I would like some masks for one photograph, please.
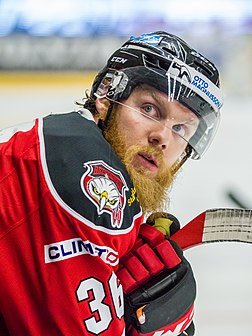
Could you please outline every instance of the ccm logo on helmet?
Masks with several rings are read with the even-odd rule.
[[[119,57],[115,57],[115,55],[111,60],[112,62],[121,63],[123,64],[127,62],[128,59],[123,58]]]

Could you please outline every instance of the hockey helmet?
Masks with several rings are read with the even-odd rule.
[[[92,86],[91,97],[106,97],[112,102],[119,102],[128,98],[134,88],[142,84],[147,84],[167,94],[169,100],[177,100],[195,113],[199,120],[197,128],[191,138],[186,140],[190,148],[191,156],[194,159],[199,159],[206,150],[211,142],[216,132],[220,117],[220,109],[223,103],[223,98],[219,86],[219,74],[215,65],[202,55],[192,48],[184,41],[180,38],[172,34],[160,31],[142,35],[138,37],[133,36],[111,55],[106,66],[97,75]]]

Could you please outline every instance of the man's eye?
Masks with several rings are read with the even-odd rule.
[[[184,125],[182,124],[177,124],[172,126],[172,130],[177,134],[184,138],[186,134],[186,130]]]
[[[143,107],[144,112],[148,113],[149,115],[153,110],[153,106],[151,105],[147,105]]]
[[[145,105],[143,108],[143,109],[146,114],[150,114],[155,116],[156,112],[156,111],[153,105]]]
[[[147,105],[146,105],[142,107],[142,110],[144,114],[148,117],[156,119],[159,119],[159,111],[156,107],[151,104]]]

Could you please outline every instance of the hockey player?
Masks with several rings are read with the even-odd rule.
[[[175,230],[170,216],[160,224],[154,215],[145,225],[146,216],[152,212],[165,210],[168,190],[176,173],[187,158],[199,159],[205,151],[213,138],[219,119],[219,112],[222,102],[219,86],[219,73],[212,63],[176,36],[161,31],[131,38],[109,58],[108,63],[95,79],[90,94],[79,111],[65,114],[50,115],[21,126],[4,130],[0,133],[0,261],[1,272],[0,283],[0,334],[20,336],[37,335],[63,336],[98,335],[104,336],[113,335],[193,335],[193,305],[195,298],[195,283],[191,268],[179,248],[169,238],[168,229]],[[154,227],[164,224],[166,236]]]

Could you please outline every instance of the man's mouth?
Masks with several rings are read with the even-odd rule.
[[[149,155],[149,154],[143,152],[139,152],[137,155],[139,163],[142,166],[148,170],[152,172],[156,172],[158,168],[158,163],[156,159],[153,155]]]

